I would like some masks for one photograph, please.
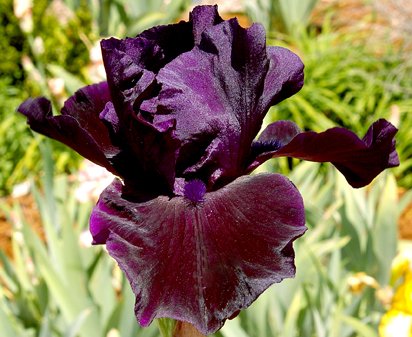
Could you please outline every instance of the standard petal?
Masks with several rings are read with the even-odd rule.
[[[142,32],[138,37],[153,41],[162,51],[162,58],[159,63],[156,64],[158,67],[156,72],[162,68],[166,64],[181,54],[190,50],[196,45],[200,43],[202,34],[206,29],[222,22],[222,18],[219,16],[216,5],[212,6],[196,6],[190,14],[188,22],[182,21],[176,24],[157,26]],[[150,61],[152,64],[153,60]]]
[[[157,79],[162,88],[156,97],[141,103],[141,109],[153,114],[154,124],[172,116],[177,120],[176,136],[184,142],[178,160],[178,172],[186,176],[195,174],[209,178],[209,187],[219,181],[217,185],[221,186],[239,176],[246,168],[248,151],[253,140],[260,128],[263,119],[270,105],[278,102],[299,90],[302,84],[302,64],[296,55],[282,48],[272,48],[266,49],[264,28],[260,25],[256,24],[247,29],[240,27],[236,19],[232,19],[208,28],[203,32],[200,44],[192,50],[177,57],[158,72]]]
[[[123,150],[115,159],[120,166],[126,158],[129,164],[121,168],[128,185],[138,186],[148,185],[146,189],[154,190],[154,181],[163,182],[158,185],[167,185],[171,191],[174,183],[176,159],[181,141],[176,138],[174,132],[176,122],[173,117],[167,117],[152,126],[152,117],[145,114],[140,114],[140,104],[142,100],[157,94],[159,89],[156,80],[156,74],[163,66],[179,55],[192,49],[199,39],[204,29],[222,21],[217,12],[216,6],[203,6],[195,8],[190,17],[190,21],[166,26],[158,26],[148,30],[134,38],[129,38],[122,40],[111,38],[101,42],[102,52],[112,99],[111,103],[107,105],[101,115],[102,120],[107,124],[116,141],[116,145]]]
[[[155,318],[168,317],[192,323],[203,333],[207,335],[219,329],[226,319],[248,306],[269,286],[295,274],[294,257],[292,242],[305,232],[303,202],[298,190],[287,178],[276,174],[264,174],[253,176],[243,176],[221,189],[208,193],[198,202],[181,197],[170,198],[162,196],[144,203],[133,203],[122,198],[122,184],[117,180],[104,191],[92,214],[90,229],[96,243],[106,243],[109,252],[117,261],[127,276],[136,295],[135,313],[141,325],[146,326]]]
[[[304,83],[304,66],[300,58],[295,54],[286,48],[275,46],[269,46],[267,49],[267,56],[270,61],[268,71],[265,80],[264,88],[260,100],[260,110],[267,112],[271,105],[272,106],[297,93],[302,87]]]
[[[151,41],[140,38],[129,38],[122,40],[111,38],[101,42],[102,54],[113,103],[122,124],[122,132],[128,132],[128,121],[135,116],[134,107],[135,101],[142,97],[149,95],[154,86],[155,73],[149,69],[150,61],[154,62],[161,54],[161,50]]]
[[[268,148],[258,156],[249,167],[248,172],[270,158],[284,156],[319,162],[331,162],[337,169],[343,173],[350,185],[357,188],[367,185],[380,173],[385,169],[399,165],[399,159],[395,147],[395,136],[397,129],[390,123],[382,118],[371,125],[363,139],[361,139],[353,132],[343,128],[337,127],[329,129],[321,133],[311,132],[298,132],[298,129],[293,127],[294,123],[290,122],[276,122],[268,126],[263,132],[257,142],[263,144],[278,141],[282,144],[277,148]],[[291,137],[295,132],[296,136]],[[288,135],[287,130],[291,131]]]
[[[28,99],[19,106],[18,111],[27,117],[27,121],[31,128],[33,130],[63,143],[75,150],[81,155],[99,165],[103,166],[113,173],[117,174],[116,170],[107,159],[117,154],[118,150],[111,142],[108,131],[99,118],[99,114],[104,108],[106,99],[109,99],[107,95],[107,85],[103,83],[95,85],[89,86],[81,89],[67,101],[60,116],[53,116],[52,109],[50,101],[43,97],[32,99]]]
[[[152,88],[155,75],[150,71],[143,69],[131,59],[131,56],[145,58],[149,55],[138,54],[141,47],[147,53],[147,46],[139,46],[145,40],[138,39],[116,40],[111,38],[101,45],[114,45],[112,51],[118,58],[110,59],[113,64],[110,70],[118,75],[111,77],[111,81],[120,80],[114,86],[120,90],[114,90],[116,99],[112,102],[108,102],[99,117],[106,125],[116,146],[121,149],[120,153],[112,159],[125,181],[134,187],[139,186],[138,190],[148,190],[165,192],[168,188],[172,192],[175,175],[175,164],[180,141],[174,136],[175,122],[172,117],[155,126],[134,111],[134,105],[141,96],[145,97]]]
[[[120,117],[127,116],[137,109],[142,96],[149,96],[152,90],[157,91],[154,82],[155,76],[162,67],[181,54],[191,50],[200,40],[201,35],[205,29],[222,21],[217,12],[217,6],[199,6],[194,9],[188,22],[182,21],[176,24],[157,26],[143,32],[134,38],[128,38],[120,40],[113,38],[102,40],[101,45],[103,58],[109,84],[115,107]]]

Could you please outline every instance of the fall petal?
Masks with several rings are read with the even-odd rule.
[[[225,320],[252,303],[267,287],[288,277],[293,277],[295,272],[292,242],[305,232],[303,203],[299,192],[287,178],[274,174],[241,177],[218,191],[206,193],[200,202],[195,202],[184,197],[160,197],[144,203],[133,203],[122,198],[122,184],[117,180],[105,190],[93,212],[91,219],[91,231],[96,243],[106,243],[109,252],[117,261],[126,274],[136,295],[135,313],[140,323],[146,327],[155,317],[168,317],[192,323],[204,334],[213,333],[221,327]]]
[[[395,146],[395,136],[397,129],[390,123],[385,120],[381,119],[371,125],[363,139],[360,139],[353,131],[338,127],[332,128],[320,133],[310,131],[299,133],[292,122],[276,122],[268,126],[257,141],[263,144],[278,141],[281,145],[276,148],[268,148],[255,158],[254,162],[249,166],[249,170],[254,168],[269,158],[285,156],[318,162],[331,162],[338,170],[342,172],[350,184],[354,187],[361,187],[367,185],[380,173],[385,169],[399,165],[399,161]]]
[[[27,100],[19,106],[18,111],[27,117],[27,122],[33,130],[63,143],[70,147],[86,158],[100,165],[105,167],[110,171],[116,174],[116,170],[111,164],[109,159],[118,153],[118,149],[112,143],[107,129],[99,118],[99,114],[104,108],[107,101],[110,97],[107,90],[107,84],[102,83],[82,88],[64,104],[61,116],[53,116],[52,109],[50,101],[42,97]]]

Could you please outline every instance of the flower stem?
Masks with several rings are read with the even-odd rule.
[[[162,336],[165,337],[207,337],[199,332],[194,326],[186,322],[176,321],[172,319],[166,318],[157,319],[158,326]]]
[[[175,327],[172,337],[206,337],[206,336],[202,334],[192,325],[186,322],[177,321]]]

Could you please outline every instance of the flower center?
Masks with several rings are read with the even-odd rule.
[[[206,192],[206,186],[202,181],[198,179],[194,179],[186,183],[184,187],[184,196],[191,201],[191,202],[196,203],[200,202],[204,200],[204,196]]]

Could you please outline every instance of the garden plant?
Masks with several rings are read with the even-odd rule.
[[[58,38],[58,33],[42,35],[39,21],[31,26],[16,14],[4,14],[23,47],[9,46],[21,67],[3,78],[6,100],[0,105],[1,125],[5,157],[0,179],[4,195],[31,170],[30,193],[41,219],[37,230],[18,202],[2,203],[1,210],[11,225],[11,257],[0,251],[0,332],[6,336],[217,336],[401,336],[400,323],[406,332],[410,321],[407,286],[410,278],[410,260],[399,257],[391,267],[399,248],[397,220],[412,198],[408,191],[400,199],[398,185],[410,188],[410,119],[407,113],[412,105],[408,87],[410,65],[397,56],[396,50],[389,50],[380,58],[365,46],[356,43],[356,37],[336,33],[326,20],[321,32],[309,28],[310,14],[318,1],[305,1],[303,7],[285,7],[284,1],[251,2],[245,7],[251,18],[263,22],[243,29],[236,19],[222,19],[215,6],[195,6],[186,20],[164,26],[159,24],[177,21],[189,4],[184,1],[157,2],[146,6],[124,2],[95,3],[66,1],[67,24],[56,21],[66,37],[62,51],[55,55],[45,40]],[[76,175],[82,156],[107,169],[115,179],[101,193],[98,201],[78,198]],[[87,52],[93,50],[100,35],[102,60],[92,64],[104,67],[106,75],[90,76]],[[20,115],[24,114],[31,129],[55,140],[48,140],[28,131]],[[55,20],[47,2],[42,11]],[[10,107],[15,107],[21,114],[10,114]],[[40,7],[33,6],[33,19]],[[76,60],[68,66],[65,58]]]

